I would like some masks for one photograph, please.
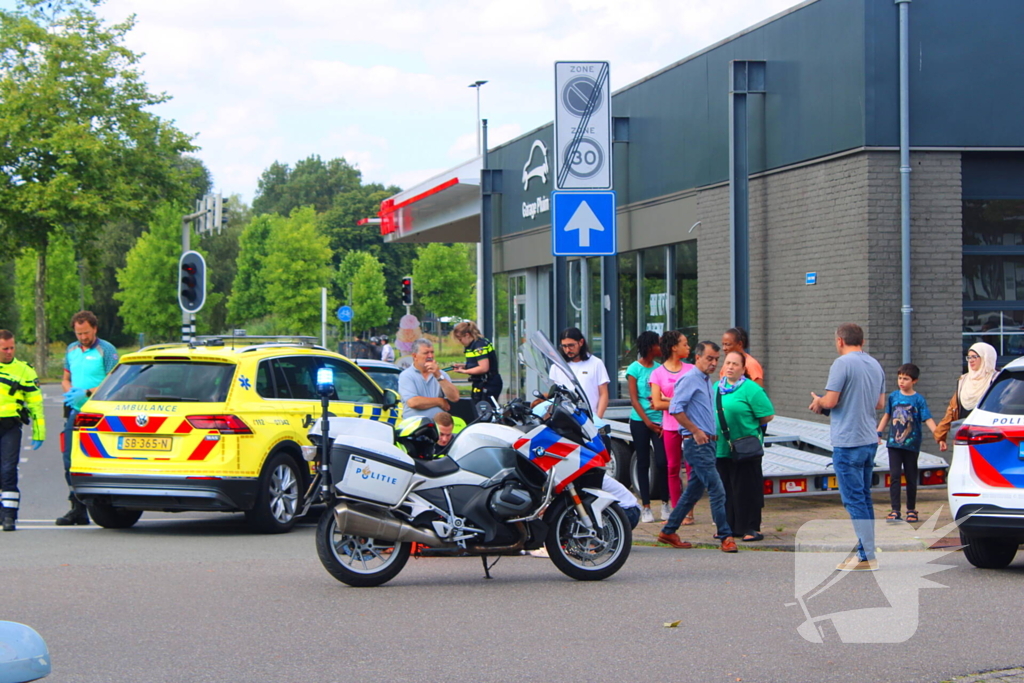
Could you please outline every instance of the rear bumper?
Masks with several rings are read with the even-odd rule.
[[[85,503],[98,502],[126,508],[155,511],[230,511],[249,510],[254,506],[259,482],[258,478],[230,478],[210,479],[202,478],[101,475],[83,476],[71,473],[71,486],[76,496]]]
[[[1024,509],[1018,508],[1006,508],[989,504],[964,504],[959,509],[956,514],[960,529],[965,535],[977,537],[986,537],[1012,539],[1024,543]]]

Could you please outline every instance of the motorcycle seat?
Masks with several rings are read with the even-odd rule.
[[[455,460],[449,457],[436,458],[438,459],[427,460],[415,459],[415,463],[416,472],[421,475],[432,478],[437,478],[449,475],[459,471],[460,468]]]

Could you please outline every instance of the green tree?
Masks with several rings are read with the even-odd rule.
[[[46,321],[47,329],[70,333],[70,319],[77,311],[90,306],[93,300],[91,288],[86,286],[84,292],[80,292],[80,281],[78,265],[75,260],[74,248],[68,235],[60,235],[50,242],[47,250],[46,261],[50,268],[50,274],[45,283]],[[15,285],[16,297],[19,306],[20,327],[23,332],[20,340],[26,343],[35,343],[35,307],[34,302],[38,257],[34,250],[26,249],[16,261]]]
[[[241,238],[244,229],[251,219],[251,212],[238,195],[232,195],[224,208],[227,213],[228,220],[222,232],[215,232],[202,236],[201,242],[207,261],[208,290],[220,295],[216,300],[202,310],[202,314],[205,325],[212,333],[221,333],[229,330],[229,303],[236,277]],[[193,245],[198,242],[193,237]]]
[[[268,243],[271,233],[280,226],[287,223],[287,219],[272,214],[258,216],[252,219],[244,228],[239,239],[239,250],[236,262],[236,272],[227,306],[228,323],[235,326],[245,325],[251,321],[264,317],[270,313],[270,307],[266,295],[266,285],[262,275],[269,251]]]
[[[297,162],[294,169],[285,164],[276,161],[261,175],[252,208],[257,214],[272,213],[287,216],[297,207],[313,206],[318,213],[331,208],[335,194],[357,190],[361,187],[361,172],[342,158],[333,159],[324,163],[317,154]]]
[[[154,218],[128,254],[125,267],[116,273],[120,291],[113,295],[121,303],[120,316],[124,320],[126,330],[133,333],[145,333],[155,341],[167,341],[179,338],[182,318],[178,300],[178,266],[181,250],[181,207],[165,204],[157,209]],[[203,333],[209,332],[205,312],[224,296],[208,289],[204,308],[196,315],[198,330]],[[192,247],[201,253],[201,249]]]
[[[413,267],[415,295],[427,310],[440,317],[451,316],[465,318],[472,318],[475,308],[475,274],[470,267],[470,259],[469,250],[473,245],[462,244],[446,245],[438,243],[432,243],[421,249]]]
[[[48,334],[45,291],[48,271],[46,259],[49,243],[62,233],[69,234],[78,252],[109,222],[120,218],[144,219],[160,199],[171,195],[182,201],[190,195],[189,172],[177,166],[181,153],[194,149],[188,136],[150,112],[151,107],[169,98],[149,92],[138,68],[139,56],[124,46],[124,38],[134,25],[134,17],[108,27],[92,11],[98,0],[18,0],[16,10],[0,10],[0,245],[9,253],[31,247],[37,254],[35,299],[36,367],[45,368]]]
[[[321,288],[331,285],[332,270],[330,266],[331,252],[327,238],[318,232],[315,210],[311,207],[303,207],[293,211],[286,221],[274,222],[266,243],[267,255],[261,273],[270,312],[276,319],[282,333],[291,334],[314,333],[319,327],[321,311]]]
[[[391,310],[387,303],[383,270],[383,266],[377,258],[367,252],[350,251],[346,255],[335,278],[344,294],[340,299],[351,305],[354,313],[353,329],[362,330],[385,325],[391,316]],[[351,285],[351,302],[348,297],[349,285]]]

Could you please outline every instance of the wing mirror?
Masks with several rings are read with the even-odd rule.
[[[383,408],[388,409],[392,408],[400,404],[401,400],[399,395],[394,389],[384,389],[384,395]]]

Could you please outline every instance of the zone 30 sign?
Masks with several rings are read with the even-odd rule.
[[[555,62],[555,94],[556,98],[554,136],[555,190],[607,190],[612,188],[612,173],[611,106],[608,62]]]

